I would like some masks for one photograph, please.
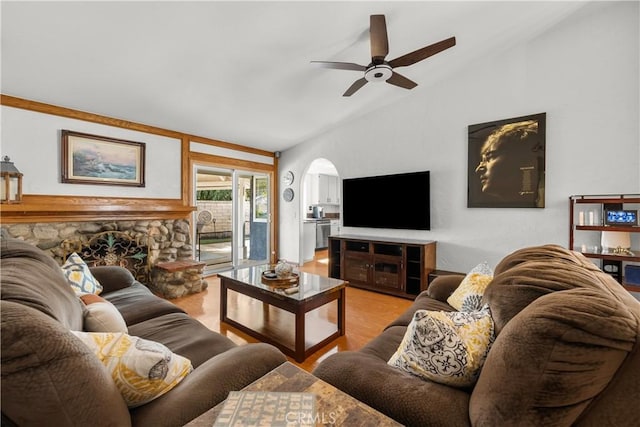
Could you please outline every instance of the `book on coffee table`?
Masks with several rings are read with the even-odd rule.
[[[245,426],[263,426],[267,425],[272,427],[299,426],[316,426],[316,397],[313,393],[291,392],[249,391],[232,391],[227,398],[213,426],[218,427]]]

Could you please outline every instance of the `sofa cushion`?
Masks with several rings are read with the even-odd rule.
[[[551,261],[556,262],[566,262],[572,264],[576,264],[576,253],[566,249],[558,245],[549,244],[547,245],[535,246],[519,249],[504,257],[494,268],[494,276],[511,269],[522,263],[533,261],[547,262]],[[593,268],[593,263],[590,263]]]
[[[121,289],[130,287],[136,280],[133,276],[130,271],[123,267],[117,266],[94,266],[89,268],[93,275],[100,283],[103,287],[103,294],[109,293]]]
[[[487,263],[483,262],[474,267],[465,277],[460,284],[447,300],[447,303],[459,311],[474,311],[482,308],[482,297],[486,288],[493,278],[493,271]]]
[[[97,295],[93,294],[85,294],[80,297],[86,308],[83,330],[89,332],[119,332],[128,333],[127,326],[122,316],[113,304]]]
[[[429,284],[427,290],[423,292],[427,294],[430,297],[436,300],[446,302],[448,298],[455,290],[459,286],[465,275],[457,273],[452,273],[454,274],[439,275]]]
[[[253,382],[286,361],[286,357],[277,348],[265,343],[255,343],[235,347],[210,359],[198,367],[183,380],[178,387],[145,405],[131,410],[132,423],[137,426],[183,426],[195,418],[223,401],[231,390],[240,390]]]
[[[70,255],[62,266],[62,270],[74,291],[79,295],[86,294],[100,294],[103,290],[102,286],[92,274],[88,266],[77,253],[74,252]]]
[[[120,289],[116,291],[102,294],[103,297],[116,306],[118,310],[122,315],[126,323],[129,327],[133,325],[155,317],[170,313],[184,313],[183,310],[174,304],[155,295],[145,286],[139,282],[135,281],[129,287]]]
[[[394,355],[389,360],[389,364],[424,379],[456,387],[469,387],[474,384],[479,374],[493,339],[493,322],[488,308],[486,305],[482,310],[470,312],[438,312],[419,310],[415,313],[413,321],[409,325],[402,341]]]
[[[483,302],[489,304],[495,324],[496,336],[510,320],[531,303],[542,296],[556,292],[577,288],[606,289],[604,282],[614,279],[607,277],[582,255],[555,245],[546,245],[518,250],[504,258],[496,267],[494,278],[485,291]],[[614,285],[619,288],[619,284]]]
[[[1,280],[0,293],[1,299],[5,301],[13,301],[33,308],[61,322],[65,327],[75,330],[81,330],[83,325],[83,305],[74,293],[59,266],[54,259],[35,246],[20,240],[1,238],[0,243],[0,254],[1,260],[0,276]]]
[[[1,323],[1,375],[2,413],[16,425],[33,426],[45,426],[96,425],[97,419],[101,425],[130,426],[130,417],[126,406],[113,381],[95,355],[62,324],[38,310],[16,302],[2,301],[0,305]],[[73,294],[66,282],[65,287]]]
[[[136,407],[147,403],[168,392],[183,380],[185,376],[191,372],[192,368],[190,361],[183,357],[173,353],[162,344],[140,338],[123,333],[107,333],[74,331],[73,334],[77,336],[85,345],[91,349],[110,374],[128,407]]]
[[[411,306],[404,312],[386,327],[387,328],[395,326],[408,326],[413,319],[414,314],[418,310],[441,311],[454,311],[455,309],[445,302],[433,298],[429,296],[428,291],[424,291],[418,295]],[[435,279],[440,280],[441,278]]]
[[[129,326],[130,334],[160,343],[166,346],[172,351],[189,359],[196,368],[207,360],[237,346],[230,339],[220,334],[214,333],[200,322],[183,313],[170,313]]]
[[[415,376],[387,364],[388,359],[398,346],[407,328],[399,326],[395,326],[387,329],[360,351],[345,351],[332,355],[326,359],[313,371],[314,375],[399,422],[408,426],[469,426],[468,407],[469,395],[466,391],[430,381],[425,381]]]
[[[539,297],[508,322],[494,343],[472,395],[470,403],[470,417],[474,425],[573,425],[583,412],[611,382],[617,371],[636,343],[638,332],[638,305],[635,312],[624,302],[612,298],[610,293],[599,289],[577,288],[553,293]],[[546,269],[555,269],[556,265],[548,265]]]

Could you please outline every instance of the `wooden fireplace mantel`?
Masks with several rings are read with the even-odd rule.
[[[84,221],[109,220],[177,219],[185,219],[195,210],[195,206],[186,206],[178,199],[123,198],[107,197],[75,196],[23,195],[23,202],[19,204],[4,204],[0,206],[0,216],[2,224],[13,223]]]

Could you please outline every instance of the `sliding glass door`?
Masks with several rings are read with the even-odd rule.
[[[263,264],[268,262],[270,221],[269,202],[269,174],[211,167],[197,164],[194,168],[195,186],[195,197],[197,209],[194,213],[194,248],[195,258],[207,264],[206,271],[211,272],[231,269],[253,264]]]

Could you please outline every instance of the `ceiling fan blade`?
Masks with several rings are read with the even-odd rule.
[[[311,65],[312,64],[319,66],[323,68],[338,69],[346,70],[361,71],[365,71],[366,67],[358,64],[352,63],[342,62],[320,61],[311,61]]]
[[[385,16],[383,15],[370,15],[370,38],[372,62],[377,64],[382,62],[388,53],[389,48],[388,45],[388,40]]]
[[[367,81],[363,76],[363,78],[356,80],[347,90],[343,95],[345,97],[351,96],[353,94],[368,82]]]
[[[389,62],[389,65],[393,68],[406,66],[414,64],[438,53],[451,47],[455,46],[456,42],[455,37],[451,37],[407,54],[397,58]]]
[[[407,89],[411,89],[417,86],[417,84],[411,80],[394,71],[390,78],[386,80],[387,83],[401,87]]]

